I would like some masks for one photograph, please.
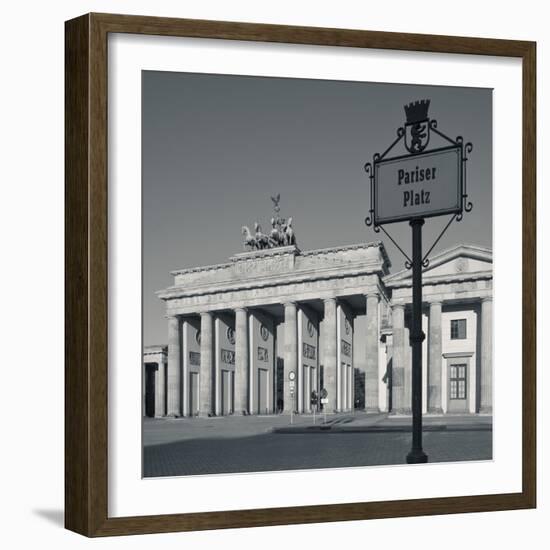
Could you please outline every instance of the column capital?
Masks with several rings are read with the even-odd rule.
[[[481,303],[491,302],[493,301],[493,297],[491,296],[487,296],[482,298],[481,299]]]
[[[212,316],[214,312],[212,311],[202,311],[204,312],[200,312],[200,317],[210,317]]]
[[[180,317],[176,315],[172,315],[166,317],[169,329],[172,330],[177,329],[178,331],[181,326],[182,326],[182,322],[181,317]]]
[[[336,297],[326,297],[328,298],[323,298],[323,302],[326,303],[336,303],[337,300]]]
[[[236,307],[234,308],[234,312],[243,312],[247,313],[248,312],[248,308],[244,306],[240,307]]]
[[[376,298],[379,302],[381,298],[380,292],[376,291],[372,292],[369,292],[365,293],[365,298],[367,299],[372,298]]]
[[[394,309],[405,309],[405,304],[403,303],[393,303],[395,304],[391,304],[392,311]]]
[[[430,307],[435,306],[442,306],[443,304],[443,300],[429,300],[428,303]]]
[[[295,301],[286,301],[282,303],[285,309],[288,307],[297,307],[297,302]]]

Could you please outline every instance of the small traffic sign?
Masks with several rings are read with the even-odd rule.
[[[290,371],[288,375],[288,377],[290,381],[294,381],[295,380],[295,376],[296,376],[294,371]]]
[[[328,399],[326,398],[322,398],[321,400],[321,404],[326,404],[328,403]]]

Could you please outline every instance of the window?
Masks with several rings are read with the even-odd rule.
[[[451,340],[460,339],[466,339],[466,319],[456,319],[451,321]]]
[[[466,400],[466,364],[460,364],[458,365],[451,365],[450,370],[450,399],[455,399]]]

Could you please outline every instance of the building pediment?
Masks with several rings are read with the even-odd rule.
[[[423,282],[434,284],[465,280],[492,278],[492,249],[475,245],[458,245],[433,256],[430,260],[428,267],[423,270]],[[394,288],[411,285],[412,273],[408,268],[392,275],[385,277],[384,282],[389,288]]]

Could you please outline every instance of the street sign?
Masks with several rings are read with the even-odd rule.
[[[329,398],[321,398],[321,404],[327,404],[329,400],[327,399]]]
[[[453,221],[461,222],[464,212],[472,211],[473,205],[468,199],[465,165],[473,148],[472,142],[464,142],[462,135],[453,139],[441,132],[436,119],[430,119],[428,112],[431,100],[426,99],[412,102],[404,106],[406,122],[397,129],[397,138],[382,154],[374,153],[372,162],[364,165],[370,179],[370,211],[365,220],[366,226],[373,226],[375,232],[383,231],[406,258],[405,267],[412,270],[412,325],[409,338],[412,349],[411,399],[412,421],[412,447],[406,458],[407,463],[426,463],[428,458],[422,447],[422,347],[425,337],[422,327],[422,272],[429,264],[429,255]],[[427,217],[453,215],[424,257],[422,248],[422,227]],[[412,260],[384,228],[384,224],[408,221],[412,231]],[[400,142],[409,153],[391,157],[387,156]],[[432,136],[444,142],[445,146],[427,149],[429,143],[433,144]]]
[[[453,145],[418,154],[395,157],[374,162],[374,221],[376,225],[408,220],[419,217],[424,218],[447,214],[460,213],[462,209],[462,147]]]

